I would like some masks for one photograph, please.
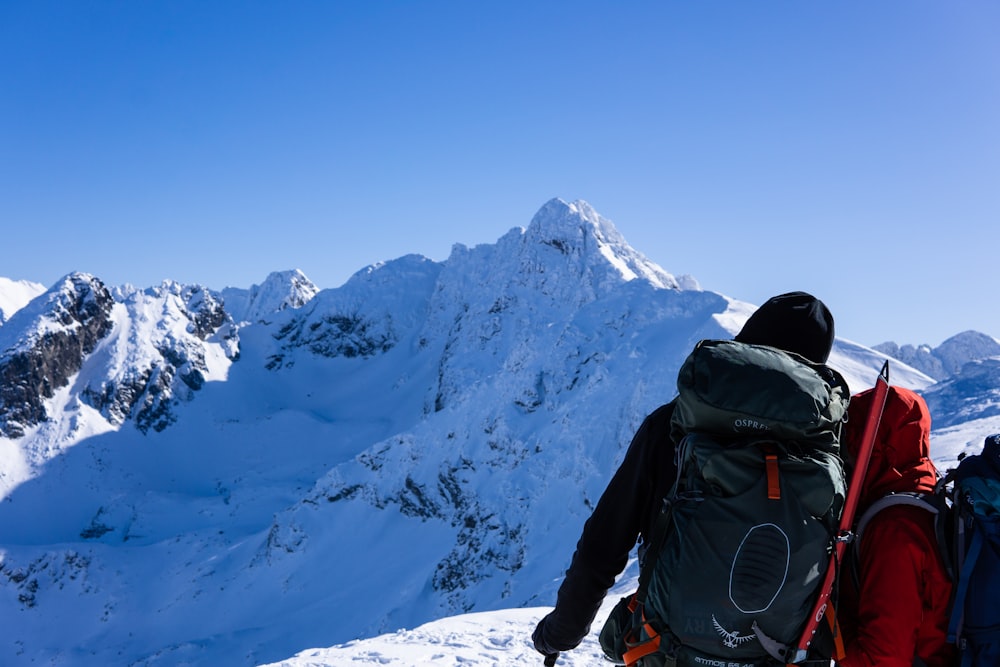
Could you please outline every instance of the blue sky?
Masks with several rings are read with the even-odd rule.
[[[755,303],[789,289],[808,289],[828,302],[837,318],[839,335],[860,342],[938,343],[966,328],[1000,336],[995,273],[1000,205],[1000,5],[991,0],[703,1],[451,1],[135,2],[4,0],[0,16],[0,276],[51,284],[71,270],[92,272],[111,284],[155,285],[165,278],[217,288],[259,284],[270,271],[300,268],[320,287],[336,287],[366,264],[414,253],[445,260],[454,244],[492,243],[514,226],[524,226],[548,199],[585,200],[613,222],[632,245],[672,273],[694,275],[705,288]]]

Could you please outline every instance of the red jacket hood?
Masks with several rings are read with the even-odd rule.
[[[937,480],[937,470],[930,456],[930,441],[931,419],[927,405],[921,397],[911,390],[890,385],[884,412],[881,419],[859,503],[859,509],[863,511],[870,503],[891,492],[931,492]],[[866,418],[871,409],[874,390],[870,389],[853,396],[850,401],[844,437],[851,466],[856,459]]]

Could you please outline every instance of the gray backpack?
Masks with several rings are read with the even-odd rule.
[[[843,378],[830,369],[774,348],[727,341],[701,341],[680,369],[672,426],[679,472],[650,538],[641,548],[640,590],[621,601],[602,632],[601,641],[607,656],[620,664],[696,666],[757,667],[784,664],[787,651],[799,638],[812,609],[829,562],[845,496],[845,476],[839,452],[840,429],[850,395]]]

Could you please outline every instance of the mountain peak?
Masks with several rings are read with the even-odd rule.
[[[573,202],[567,202],[560,198],[552,198],[541,207],[533,217],[530,226],[532,227],[544,225],[548,223],[558,223],[562,221],[568,221],[571,226],[576,226],[581,220],[596,227],[607,226],[617,235],[618,233],[613,224],[608,220],[604,218],[587,202],[583,200],[577,200]]]
[[[949,338],[936,348],[925,344],[917,345],[905,344],[901,346],[893,342],[885,342],[872,348],[897,359],[916,368],[939,381],[953,375],[959,374],[967,363],[974,362],[992,357],[1000,356],[1000,341],[988,335],[974,331],[965,331]]]
[[[570,203],[558,198],[553,198],[543,205],[534,216],[526,232],[529,237],[561,249],[575,241],[579,242],[588,234],[600,241],[612,246],[627,246],[627,242],[611,221],[603,217],[587,202],[580,200]]]
[[[0,353],[4,353],[33,344],[34,340],[52,331],[87,323],[96,316],[105,320],[113,302],[113,298],[103,282],[90,274],[75,272],[66,275],[49,289],[18,310],[0,331]]]
[[[0,435],[17,438],[24,434],[26,428],[47,419],[44,400],[53,397],[55,391],[64,386],[81,367],[84,359],[112,329],[111,311],[114,305],[113,297],[101,281],[89,274],[73,273],[66,276],[45,293],[15,313],[9,322],[0,329]]]
[[[639,278],[645,279],[656,287],[667,289],[700,289],[696,281],[686,276],[679,280],[629,245],[624,237],[610,220],[602,216],[586,201],[580,200],[570,203],[555,197],[543,205],[535,215],[525,233],[525,240],[554,248],[564,255],[579,257],[594,268],[603,265],[607,268],[609,274],[627,282]]]
[[[254,285],[247,289],[227,287],[221,293],[227,311],[235,322],[257,322],[265,320],[277,312],[290,308],[298,308],[308,302],[319,292],[319,288],[299,269],[276,271],[269,274],[262,284]]]

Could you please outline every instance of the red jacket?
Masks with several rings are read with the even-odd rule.
[[[951,587],[937,545],[932,514],[918,507],[894,506],[877,513],[865,529],[857,561],[857,589],[849,567],[845,567],[841,577],[841,598],[837,613],[846,643],[846,658],[837,664],[841,667],[911,667],[916,657],[929,667],[946,667],[956,664],[954,649],[946,640]],[[929,453],[930,414],[922,398],[910,390],[891,386],[858,506],[859,517],[871,503],[891,492],[931,492],[938,477]],[[871,407],[872,390],[853,396],[844,438],[850,460],[855,460],[865,418]]]

